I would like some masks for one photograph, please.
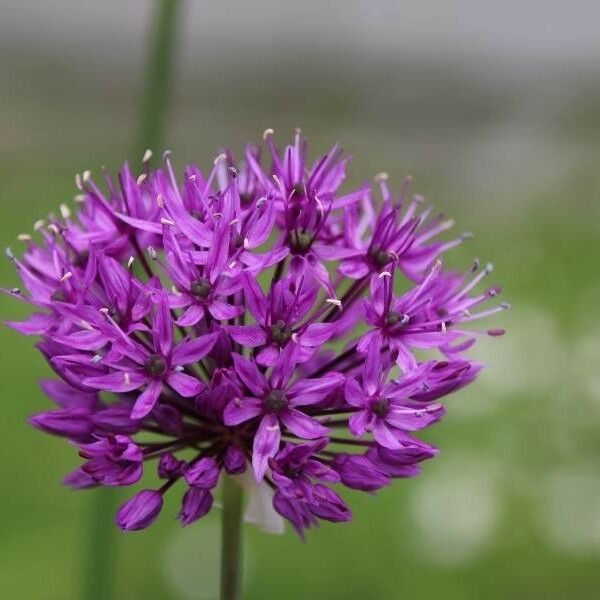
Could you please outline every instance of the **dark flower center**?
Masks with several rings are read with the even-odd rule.
[[[64,302],[66,301],[66,297],[62,289],[57,289],[51,296],[51,300],[53,301]]]
[[[380,398],[372,404],[371,411],[378,417],[382,418],[386,416],[389,410],[389,401],[385,398]]]
[[[304,231],[303,232],[293,231],[291,234],[291,246],[293,251],[301,254],[306,252],[310,247],[313,241],[313,238],[311,234]]]
[[[250,192],[241,192],[240,195],[240,200],[243,206],[244,205],[250,204],[253,198],[253,194]]]
[[[386,327],[391,327],[389,328],[395,327],[399,325],[403,325],[407,323],[408,319],[407,315],[393,311],[390,311],[387,315],[385,319],[385,323]]]
[[[167,367],[166,362],[162,356],[154,354],[156,355],[150,355],[146,363],[145,368],[148,375],[158,377],[164,375]]]
[[[279,411],[287,407],[288,402],[282,390],[273,390],[265,397],[265,404],[268,409],[274,411]]]
[[[292,186],[292,197],[297,197],[295,198],[301,197],[305,195],[305,185],[302,183],[296,183],[296,184]]]
[[[300,468],[294,467],[292,465],[288,464],[283,468],[283,472],[286,477],[290,479],[296,479],[301,473],[302,472]]]
[[[190,289],[191,293],[198,298],[207,299],[210,294],[211,290],[211,285],[207,278],[201,278],[191,284]]]
[[[272,340],[278,344],[282,345],[288,342],[291,338],[293,333],[292,328],[288,325],[282,320],[278,320],[275,324],[271,326],[271,330],[270,331]]]
[[[372,262],[379,268],[386,266],[392,259],[392,255],[388,252],[379,248],[377,245],[373,245],[369,250],[368,254]]]

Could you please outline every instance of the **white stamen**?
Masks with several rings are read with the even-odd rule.
[[[447,329],[446,324],[443,320],[441,323],[441,329],[442,333],[446,334],[447,333]]]
[[[174,371],[178,372],[182,372],[184,371],[184,367],[180,365],[179,365],[174,368]]]
[[[165,218],[161,218],[160,220],[161,224],[170,226],[174,226],[175,224],[172,220]]]
[[[318,211],[322,214],[325,212],[323,205],[319,198],[315,196],[315,203],[316,201]]]
[[[71,214],[69,207],[65,204],[64,203],[60,205],[60,211],[63,218],[66,219],[70,218]]]
[[[292,342],[297,343],[298,343],[298,337],[297,333],[293,333],[291,336],[291,338]]]
[[[170,157],[172,155],[172,151],[168,149],[164,151],[162,156],[163,160],[163,161],[167,161]]]
[[[89,170],[85,170],[82,175],[82,178],[84,183],[88,183],[91,177],[91,171]]]
[[[74,196],[74,201],[77,203],[84,203],[86,199],[86,195],[84,194],[79,194]]]
[[[339,299],[335,298],[327,298],[325,302],[333,305],[336,306],[341,309],[342,307],[342,303]]]
[[[233,400],[234,404],[239,407],[242,405],[241,398],[237,397],[234,397]]]
[[[378,276],[380,279],[386,277],[390,277],[393,275],[388,271],[382,271]]]
[[[273,432],[278,431],[280,429],[278,425],[274,425],[276,426],[269,426],[266,428],[268,431]]]
[[[511,304],[504,302],[500,304],[500,307],[505,310],[508,310],[512,308]]]
[[[244,249],[249,249],[250,245],[250,243],[247,237],[245,237],[243,241],[243,245]]]
[[[156,198],[156,202],[159,207],[160,208],[164,208],[164,199],[162,195],[160,194],[158,194]]]
[[[91,362],[94,364],[96,364],[102,360],[102,356],[98,354],[96,354],[92,357]]]
[[[220,218],[222,215],[222,213],[220,212],[216,212],[212,214],[213,218]]]
[[[127,267],[129,268],[133,265],[134,261],[135,260],[133,256],[130,256],[127,263]]]
[[[10,290],[10,293],[14,295],[19,295],[21,294],[21,290],[20,289],[15,287]]]
[[[235,218],[229,222],[229,226],[232,226],[240,222],[239,218]]]
[[[75,176],[75,182],[76,186],[78,189],[83,191],[83,187],[82,183],[81,176],[78,172]]]
[[[156,260],[157,258],[157,254],[155,249],[151,246],[150,245],[147,249],[148,254],[152,260]]]
[[[263,133],[263,140],[266,140],[268,136],[269,136],[274,134],[274,130],[271,128],[267,128]]]
[[[489,274],[489,273],[493,272],[494,268],[493,264],[488,262],[485,268],[485,272]]]
[[[225,153],[220,153],[214,160],[214,165],[216,166],[220,161],[228,159]]]
[[[61,278],[60,281],[63,282],[73,277],[73,273],[71,271],[67,271]]]
[[[130,375],[128,372],[125,372],[124,375],[124,384],[126,385],[130,385],[131,382]]]
[[[99,309],[99,312],[105,315],[108,315],[110,311],[109,308],[105,307]]]
[[[389,179],[389,175],[385,172],[381,172],[377,174],[376,174],[374,178],[374,181],[377,183],[384,181],[386,181]]]
[[[143,183],[147,176],[146,173],[143,173],[139,175],[136,181],[136,182],[139,187]]]
[[[228,266],[229,269],[233,269],[236,265],[237,263],[238,262],[234,260],[234,261],[231,262]]]
[[[53,223],[52,223],[47,226],[47,229],[56,235],[58,235],[60,232],[59,228]]]
[[[41,229],[45,226],[45,221],[40,219],[41,220],[38,220],[34,223],[33,228],[36,232],[37,231]]]
[[[91,324],[87,321],[85,320],[81,320],[80,322],[80,326],[84,329],[88,330],[93,331],[94,329]]]
[[[150,149],[146,149],[142,159],[143,163],[149,162],[151,159],[153,155],[153,153]]]
[[[188,181],[196,181],[197,177],[195,174],[191,174],[193,175],[190,175],[188,179],[190,180]]]
[[[24,233],[22,233],[18,235],[17,238],[19,241],[26,242],[31,240],[31,235]]]
[[[14,253],[10,247],[7,247],[5,250],[5,254],[9,259],[14,261],[15,259]]]
[[[175,285],[174,285],[172,286],[171,287],[171,291],[176,295],[180,296],[182,295],[180,291],[179,291]]]

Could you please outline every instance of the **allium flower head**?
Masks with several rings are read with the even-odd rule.
[[[247,481],[246,470],[270,495],[274,509],[291,522],[298,534],[321,521],[349,521],[352,513],[339,493],[341,486],[372,493],[396,479],[417,475],[419,463],[438,453],[414,433],[440,420],[445,412],[440,399],[474,380],[482,366],[464,355],[479,334],[501,335],[502,329],[472,330],[469,323],[507,307],[502,304],[480,309],[500,292],[498,287],[475,291],[492,268],[480,269],[477,261],[466,274],[443,269],[443,255],[469,236],[443,237],[452,222],[434,214],[421,197],[410,195],[408,180],[394,196],[383,174],[353,190],[341,192],[347,163],[338,144],[311,163],[305,139],[298,130],[292,144],[279,151],[268,129],[262,149],[250,144],[238,164],[229,152],[219,155],[208,173],[189,165],[179,180],[166,153],[163,168],[151,171],[146,160],[137,178],[126,163],[116,181],[104,172],[102,185],[87,172],[77,178],[76,212],[62,204],[60,215],[35,223],[35,234],[18,236],[27,246],[20,259],[7,249],[24,286],[3,291],[32,306],[28,320],[7,324],[23,334],[40,336],[39,348],[57,377],[40,384],[58,408],[30,417],[36,428],[65,438],[78,448],[83,463],[64,480],[71,488],[136,485],[147,470],[155,471],[156,488],[140,490],[118,510],[117,523],[124,531],[146,528],[160,515],[164,495],[172,488],[181,494],[180,522],[187,526],[209,512],[223,472]]]

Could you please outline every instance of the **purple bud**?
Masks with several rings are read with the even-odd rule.
[[[419,445],[410,446],[393,450],[379,446],[372,447],[367,453],[367,457],[377,468],[390,477],[401,478],[413,477],[419,474],[420,468],[417,463],[435,456],[438,452],[437,448],[428,445],[421,441]]]
[[[285,495],[281,491],[277,491],[273,498],[273,505],[275,509],[280,515],[289,520],[295,530],[303,541],[305,542],[304,529],[309,527],[318,525],[318,521],[308,508],[307,504],[301,500],[294,499]]]
[[[246,468],[246,458],[242,450],[235,446],[229,446],[224,459],[224,463],[225,469],[228,474],[239,474],[244,472]]]
[[[143,529],[151,525],[158,516],[163,506],[163,498],[161,492],[154,490],[142,490],[120,507],[117,513],[116,520],[117,525],[124,531],[135,531]]]
[[[78,468],[70,473],[64,477],[63,484],[68,486],[74,489],[84,489],[96,487],[99,483],[86,473],[80,468]]]
[[[161,479],[170,479],[183,474],[186,463],[177,459],[172,453],[166,453],[161,456],[158,465],[158,474]]]
[[[334,467],[340,475],[343,484],[352,489],[373,492],[385,486],[389,485],[390,481],[388,477],[378,470],[372,462],[364,456],[358,455],[347,455],[341,454],[334,459]]]
[[[333,522],[344,522],[352,520],[352,514],[349,508],[337,493],[325,486],[318,484],[314,486],[313,496],[310,505],[310,509],[312,513],[321,518]]]
[[[180,412],[175,408],[169,405],[163,404],[159,404],[153,411],[152,415],[156,420],[160,428],[164,430],[165,432],[176,436],[181,434],[183,426],[183,420]]]
[[[193,487],[188,490],[184,496],[179,517],[182,526],[186,526],[203,517],[210,511],[213,503],[213,498],[211,492],[205,489],[198,487]]]
[[[186,482],[191,486],[195,486],[207,489],[211,489],[215,487],[219,478],[219,468],[214,458],[210,457],[203,458],[192,464],[187,470],[185,474]]]
[[[124,406],[112,406],[104,410],[98,412],[92,416],[92,422],[95,428],[105,431],[121,434],[133,434],[138,432],[140,428],[140,420],[133,420],[130,418],[131,408],[128,404]]]
[[[92,429],[90,419],[90,411],[86,408],[70,408],[65,410],[43,412],[29,418],[29,423],[38,428],[51,434],[73,438],[84,438],[89,437]]]

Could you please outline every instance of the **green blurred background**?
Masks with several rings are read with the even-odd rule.
[[[351,184],[385,170],[398,187],[407,172],[415,177],[415,190],[456,219],[460,230],[474,231],[477,237],[449,255],[449,265],[465,268],[475,256],[491,262],[513,310],[494,319],[493,326],[509,330],[503,339],[484,339],[473,354],[490,365],[477,384],[451,398],[447,418],[426,436],[443,450],[417,479],[402,481],[374,496],[348,494],[356,519],[349,525],[322,526],[303,545],[291,532],[276,538],[246,526],[246,598],[499,599],[510,598],[595,599],[600,587],[600,325],[595,312],[600,303],[600,167],[600,36],[596,35],[600,8],[593,2],[550,3],[540,0],[510,0],[494,5],[468,0],[279,3],[271,0],[248,3],[183,2],[165,138],[179,168],[189,160],[205,166],[222,145],[238,151],[271,126],[282,144],[300,125],[317,153],[338,139],[353,157]],[[17,251],[16,235],[75,195],[73,173],[141,161],[130,153],[136,139],[153,2],[0,1],[0,240]],[[0,595],[4,598],[59,600],[81,597],[88,574],[89,516],[95,492],[72,492],[60,487],[60,478],[77,463],[76,452],[62,441],[40,434],[25,424],[27,415],[50,407],[35,383],[49,372],[29,339],[2,327],[0,373],[3,409],[0,418]],[[184,531],[178,527],[173,496],[155,527],[137,534],[113,533],[111,598],[216,598],[218,586],[219,511]],[[2,318],[19,318],[25,314],[17,303],[0,296]],[[0,262],[0,280],[8,287],[18,284],[10,262]]]

